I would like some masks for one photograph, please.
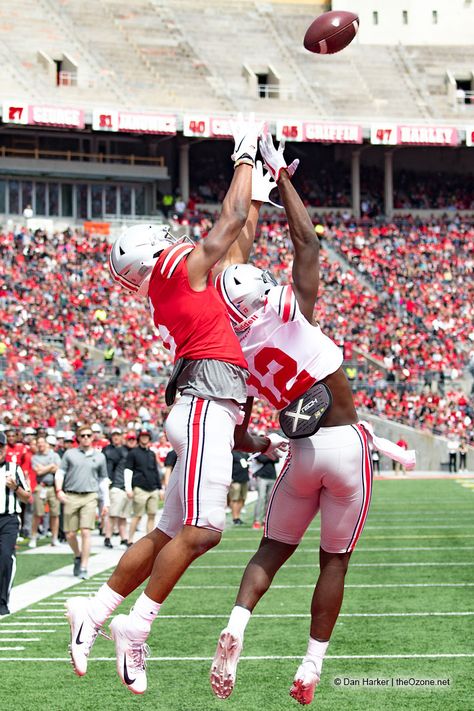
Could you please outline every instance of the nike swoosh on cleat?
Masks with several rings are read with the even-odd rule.
[[[126,654],[124,654],[124,680],[127,685],[131,685],[136,681],[136,677],[135,679],[131,679],[128,675],[126,659]]]
[[[80,635],[82,631],[83,627],[83,623],[82,623],[80,628],[77,634],[76,639],[76,644],[79,645],[83,644],[83,642],[80,638]]]

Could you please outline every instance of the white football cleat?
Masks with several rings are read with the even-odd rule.
[[[72,664],[75,672],[78,676],[82,676],[86,674],[89,654],[97,636],[101,630],[90,618],[87,607],[88,601],[82,597],[73,597],[66,601],[65,606],[67,611],[65,615],[69,622],[71,633],[71,638],[69,649]]]
[[[128,628],[129,617],[123,614],[115,617],[110,625],[111,635],[115,643],[117,672],[122,681],[133,694],[143,694],[147,688],[146,665],[146,658],[150,653],[148,645],[143,642],[130,638],[130,632]]]
[[[238,636],[234,635],[226,628],[221,632],[211,668],[210,677],[210,681],[213,692],[219,699],[225,699],[229,697],[232,692],[235,685],[237,666],[243,646],[242,640]]]
[[[320,674],[313,660],[309,659],[302,662],[297,671],[291,688],[288,694],[302,705],[307,705],[311,703],[314,697],[315,690],[320,680]]]

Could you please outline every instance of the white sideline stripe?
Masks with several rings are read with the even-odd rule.
[[[326,655],[325,660],[331,659],[334,660],[351,659],[355,660],[378,659],[391,659],[395,660],[404,659],[437,659],[474,658],[474,653],[442,653],[408,654],[392,654],[355,655]],[[69,661],[69,657],[59,657],[55,658],[49,657],[44,658],[40,657],[0,657],[0,661],[25,662],[58,662],[63,663]],[[297,655],[278,655],[256,656],[242,656],[239,661],[256,661],[301,660],[301,654]],[[212,661],[212,657],[148,657],[147,661],[168,662],[207,662]],[[89,660],[91,662],[115,662],[117,657],[96,657]]]
[[[406,617],[423,617],[438,616],[442,617],[449,616],[474,616],[474,611],[469,611],[465,612],[421,612],[367,613],[340,613],[338,617],[363,618],[383,618],[387,617],[391,618]],[[170,615],[160,614],[159,619],[227,619],[229,615],[199,614],[195,615],[191,614],[187,615]],[[276,619],[297,618],[309,618],[312,616],[308,613],[296,613],[274,614],[252,614],[252,619],[261,618],[272,618]]]
[[[382,584],[346,584],[344,588],[383,588],[428,587],[474,587],[474,582],[460,583],[404,583]],[[199,590],[222,589],[230,589],[235,590],[235,585],[177,585],[174,590]],[[293,589],[297,588],[306,589],[314,589],[315,585],[311,584],[285,585],[272,584],[271,589]]]
[[[349,568],[360,567],[439,567],[462,566],[474,566],[474,562],[389,562],[385,563],[377,562],[372,563],[350,563]],[[199,565],[191,567],[187,570],[224,569],[242,569],[242,565],[227,565]],[[317,562],[310,564],[288,564],[285,569],[285,570],[300,568],[313,568],[317,566]]]
[[[42,640],[39,638],[24,638],[26,637],[20,638],[16,637],[12,637],[10,638],[4,638],[0,639],[0,643],[7,642],[37,642]]]
[[[72,575],[72,558],[71,563],[57,570],[47,573],[27,582],[13,587],[9,607],[13,614],[43,600],[61,591],[72,588],[81,587],[80,580]],[[105,572],[116,566],[124,552],[118,549],[102,550],[90,558],[89,565],[89,573],[96,580],[95,575],[105,575]],[[74,590],[71,594],[76,595],[78,591]],[[40,549],[34,549],[33,553]]]

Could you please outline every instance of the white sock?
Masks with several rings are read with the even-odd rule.
[[[99,589],[94,597],[89,600],[88,609],[89,615],[94,623],[98,626],[102,626],[105,621],[120,604],[125,598],[116,592],[105,583]]]
[[[128,626],[134,633],[138,633],[138,636],[146,638],[150,631],[152,623],[158,614],[161,604],[154,601],[143,592],[138,598],[130,612]]]
[[[251,615],[251,611],[244,607],[237,605],[232,609],[228,623],[227,628],[232,634],[238,636],[243,639],[245,630]]]
[[[324,642],[319,641],[314,639],[310,637],[306,654],[303,659],[303,663],[310,660],[314,662],[317,668],[319,673],[321,673],[322,666],[324,657],[326,653],[329,644],[329,640]]]

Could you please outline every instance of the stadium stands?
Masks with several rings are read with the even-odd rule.
[[[327,334],[344,348],[359,407],[443,434],[454,427],[471,438],[473,412],[459,382],[470,355],[472,332],[472,269],[473,228],[459,221],[358,226],[333,215],[326,216],[324,240],[332,249],[322,252],[322,280],[316,316]],[[89,417],[108,426],[114,421],[124,425],[135,419],[141,404],[146,403],[158,424],[164,417],[163,386],[171,365],[152,327],[146,304],[127,294],[111,282],[106,265],[107,243],[100,237],[91,238],[78,231],[64,235],[30,234],[24,229],[19,234],[3,233],[0,237],[0,276],[9,275],[0,294],[0,305],[6,316],[0,327],[0,403],[7,412],[15,411],[16,422],[64,426]],[[255,264],[272,269],[279,278],[289,278],[292,256],[286,223],[277,216],[263,215]],[[259,402],[252,418],[255,426],[275,425],[275,413]],[[203,237],[212,223],[212,216],[200,214],[199,223]],[[115,359],[105,362],[104,350],[114,347]],[[344,258],[330,256],[335,248]]]
[[[254,110],[281,116],[314,116],[331,119],[394,118],[426,119],[456,117],[458,110],[448,90],[447,76],[470,76],[472,59],[465,47],[411,47],[353,44],[340,54],[324,57],[311,57],[302,45],[301,39],[315,12],[323,10],[303,2],[259,2],[248,0],[212,0],[204,4],[189,0],[157,0],[133,2],[127,5],[117,0],[65,0],[61,3],[3,0],[0,10],[0,53],[6,69],[1,87],[17,99],[44,100],[62,104],[79,101],[87,111],[99,103],[109,105],[119,103],[124,108],[221,111]],[[77,64],[77,76],[63,86],[57,86],[55,61],[60,61],[66,53]]]

